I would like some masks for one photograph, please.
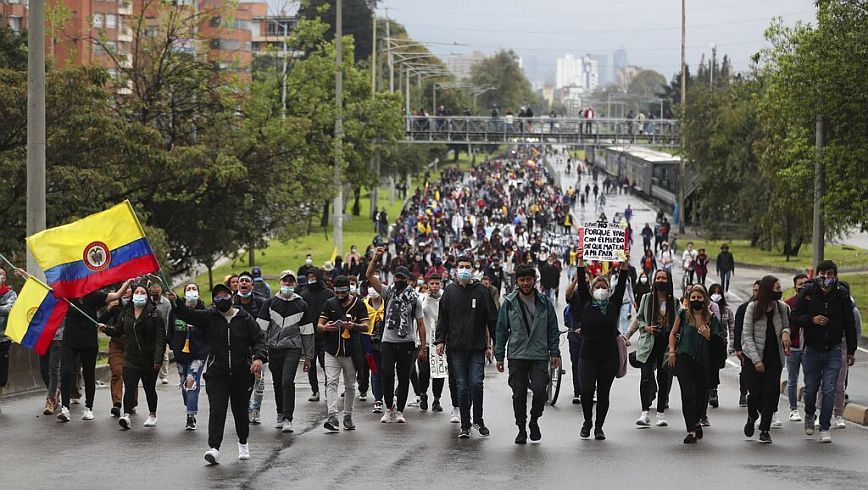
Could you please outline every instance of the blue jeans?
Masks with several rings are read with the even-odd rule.
[[[371,371],[370,375],[371,377],[371,382],[370,384],[372,393],[375,401],[383,401],[383,393],[381,376],[382,368],[382,364],[381,351],[378,349],[373,349],[372,351],[376,364],[377,368],[376,372]]]
[[[264,370],[260,372],[259,376],[254,379],[253,392],[249,405],[249,412],[260,412],[262,401],[263,400],[265,387]]]
[[[821,431],[829,431],[835,398],[836,384],[842,361],[841,344],[826,352],[822,352],[807,346],[803,349],[802,355],[805,383],[805,388],[804,392],[806,423],[814,418],[816,411],[817,391],[822,390],[823,396],[819,419]]]
[[[569,350],[571,365],[571,371],[573,387],[573,397],[577,398],[581,397],[581,387],[579,365],[579,356],[582,343],[582,338],[571,332],[567,335],[569,346]]]
[[[200,382],[205,361],[203,360],[193,360],[188,363],[177,362],[176,365],[180,381],[180,388],[183,401],[188,415],[196,415],[198,411],[198,402],[200,390]]]
[[[798,382],[802,360],[802,351],[798,349],[792,349],[790,355],[786,359],[786,366],[788,375],[787,388],[787,394],[790,410],[796,410],[798,405]]]
[[[557,288],[553,288],[551,289],[546,289],[545,292],[546,295],[553,305],[557,305]]]
[[[632,311],[632,303],[622,303],[619,318],[619,330],[621,334],[626,334],[629,327],[630,321],[629,317]]]
[[[469,429],[471,425],[471,404],[473,411],[473,423],[483,424],[483,386],[485,357],[483,351],[452,351],[452,358],[453,371],[455,376],[458,395],[462,429]]]
[[[731,270],[722,271],[724,270],[720,271],[721,285],[726,293],[729,289],[732,272]]]

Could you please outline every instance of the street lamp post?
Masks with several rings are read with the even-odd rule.
[[[26,160],[27,164],[26,211],[26,234],[32,235],[46,228],[46,171],[45,96],[45,0],[31,0],[29,10],[28,33],[27,124]],[[26,261],[29,273],[39,277],[43,275],[28,248]]]
[[[684,158],[684,130],[680,131],[681,139],[681,149],[680,153],[678,201],[679,205],[679,234],[685,233],[685,221],[686,165]],[[681,15],[682,19],[681,26],[681,73],[680,88],[681,108],[682,122],[686,111],[686,57],[685,48],[686,26],[686,16],[685,12],[686,6],[686,0],[681,0]]]
[[[334,211],[334,236],[335,248],[338,254],[342,253],[343,200],[342,163],[343,124],[342,117],[342,99],[343,85],[342,66],[343,62],[342,21],[342,0],[336,0],[336,13],[335,30],[336,52],[335,91],[335,97],[336,111],[334,135],[335,136],[334,175],[337,192],[333,203]]]

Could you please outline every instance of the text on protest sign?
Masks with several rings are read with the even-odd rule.
[[[626,245],[626,233],[624,229],[616,225],[610,225],[603,223],[591,223],[584,226],[580,231],[580,235],[579,239],[583,247],[583,260],[611,261],[623,261],[626,257],[625,253]]]

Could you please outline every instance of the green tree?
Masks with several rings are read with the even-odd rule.
[[[517,54],[510,50],[502,50],[494,55],[484,59],[472,67],[471,74],[472,83],[478,86],[490,86],[494,89],[478,97],[478,104],[482,109],[497,106],[503,115],[510,109],[516,115],[522,106],[531,106],[535,115],[547,109],[547,105],[540,104],[518,62],[519,58]],[[540,105],[533,106],[535,102]]]
[[[27,39],[25,35],[16,32],[4,25],[0,27],[0,68],[5,68],[15,70],[26,70],[27,66]]]
[[[377,0],[342,0],[342,27],[344,35],[351,35],[354,40],[353,60],[361,60],[369,58],[372,52],[373,36],[373,13],[378,2]],[[316,19],[322,19],[327,26],[325,41],[333,41],[335,36],[335,0],[303,0],[298,12],[299,17],[311,20]]]

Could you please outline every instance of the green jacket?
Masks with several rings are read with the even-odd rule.
[[[560,356],[559,343],[559,327],[554,307],[547,297],[535,291],[537,309],[532,324],[526,327],[519,298],[520,291],[516,289],[504,298],[504,302],[499,311],[496,325],[495,356],[498,361],[502,361],[506,353],[507,341],[509,359],[536,360],[547,360],[551,357]]]
[[[648,301],[654,296],[654,292],[643,294],[640,301],[640,305],[637,311],[636,321],[639,328],[639,339],[638,337],[636,356],[639,363],[646,363],[654,347],[655,336],[646,332],[643,328],[653,322],[655,310],[649,312],[648,308],[656,308],[656,301],[649,306]],[[674,300],[675,315],[671,315],[668,326],[663,334],[664,343],[668,346],[669,333],[671,330],[675,318],[683,308],[678,300]]]

